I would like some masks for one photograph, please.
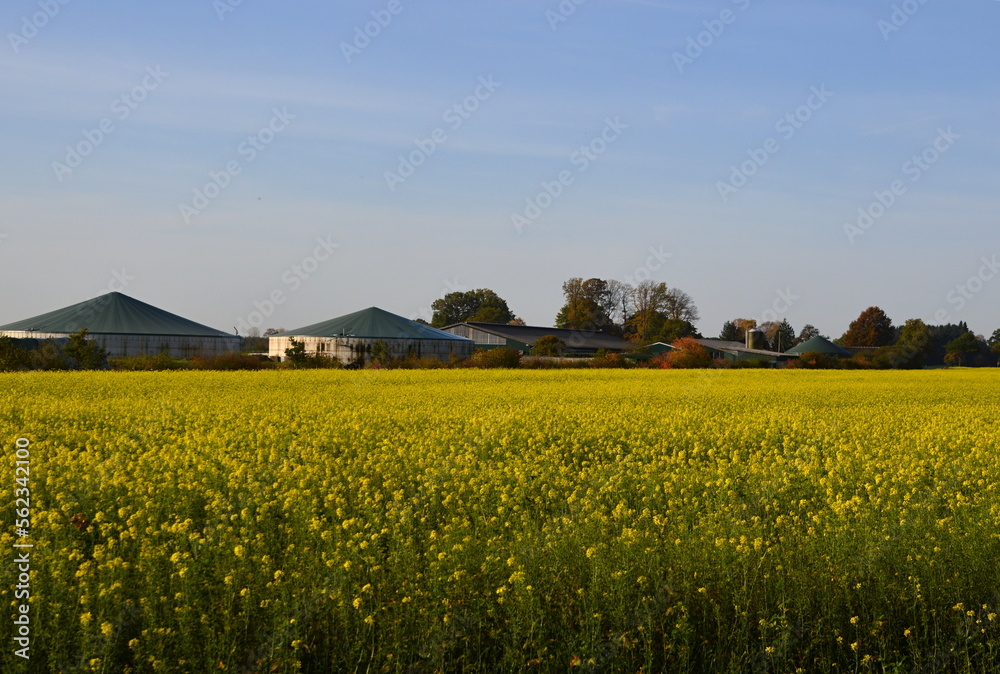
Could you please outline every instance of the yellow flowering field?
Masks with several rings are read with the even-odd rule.
[[[1000,657],[1000,372],[963,370],[900,372],[569,370],[541,371],[436,370],[0,374],[0,433],[7,471],[0,481],[5,524],[0,535],[0,597],[9,610],[0,618],[0,671],[334,672],[565,671],[637,672],[998,671]],[[18,596],[18,554],[30,551],[30,610]],[[21,521],[16,489],[30,489],[30,523]],[[16,483],[15,460],[30,453],[30,479]],[[30,660],[15,654],[22,628],[30,630]]]

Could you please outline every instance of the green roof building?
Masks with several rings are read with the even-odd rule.
[[[269,353],[272,358],[286,359],[285,350],[291,347],[292,340],[303,343],[307,354],[335,357],[344,363],[364,363],[371,359],[372,350],[380,342],[387,354],[394,358],[415,357],[419,358],[432,357],[447,360],[453,357],[463,358],[472,355],[474,348],[474,341],[408,319],[376,307],[370,308],[285,332],[269,337]]]
[[[786,353],[800,356],[807,352],[814,352],[833,357],[842,357],[846,358],[852,355],[849,351],[835,344],[829,340],[821,336],[816,336],[788,350]]]
[[[184,318],[117,292],[112,292],[99,297],[30,318],[0,326],[0,335],[21,339],[60,339],[85,328],[90,338],[105,348],[111,358],[126,356],[167,354],[179,358],[239,351],[241,346],[240,338]]]

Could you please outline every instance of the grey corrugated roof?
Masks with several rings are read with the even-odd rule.
[[[469,326],[504,338],[511,339],[533,346],[538,339],[544,336],[553,335],[560,339],[571,349],[592,349],[625,350],[631,345],[630,341],[599,331],[592,331],[489,323],[477,322],[466,322],[445,327],[445,330],[462,325]]]
[[[85,328],[92,334],[119,334],[183,336],[226,337],[234,336],[176,315],[117,292],[112,292],[102,296],[30,318],[1,326],[0,331],[18,331],[48,333],[73,333]]]
[[[765,350],[747,348],[742,342],[713,339],[696,339],[697,342],[706,347],[713,348],[718,350],[739,352],[765,356],[781,356],[786,355],[783,353]]]
[[[410,339],[472,341],[464,338],[405,318],[376,307],[369,308],[326,321],[287,331],[280,336],[290,336],[332,337],[345,336],[374,339]]]

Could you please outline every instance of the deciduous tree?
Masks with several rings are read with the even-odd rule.
[[[469,291],[459,291],[446,294],[443,298],[434,301],[431,306],[433,313],[431,325],[438,328],[453,324],[470,321],[505,324],[516,318],[505,301],[492,290],[483,288]]]
[[[880,347],[889,345],[894,341],[895,333],[891,319],[878,306],[873,306],[862,312],[857,319],[850,324],[849,328],[842,338],[843,345],[850,347]]]

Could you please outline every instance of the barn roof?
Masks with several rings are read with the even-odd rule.
[[[471,341],[464,338],[408,319],[376,307],[372,307],[326,321],[291,330],[284,331],[280,336],[339,337],[350,337],[374,339],[409,339]]]
[[[93,299],[30,318],[1,326],[0,331],[52,333],[73,333],[85,328],[92,334],[118,334],[180,336],[234,337],[226,333],[181,317],[117,292],[111,292]]]
[[[848,357],[852,355],[849,351],[835,344],[829,340],[821,336],[816,336],[788,350],[786,353],[797,355],[812,351],[831,356]]]
[[[503,324],[496,324],[480,322],[465,322],[447,326],[444,330],[450,330],[459,326],[469,326],[481,331],[527,344],[533,347],[537,340],[544,336],[555,336],[563,341],[571,350],[576,349],[597,350],[601,349],[623,351],[632,345],[628,340],[600,331]]]

